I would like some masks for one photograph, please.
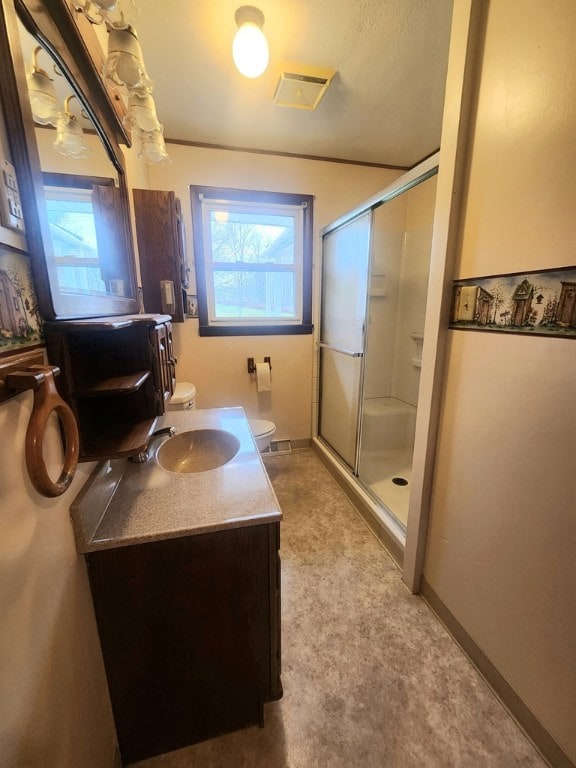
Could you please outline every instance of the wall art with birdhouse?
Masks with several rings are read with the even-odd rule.
[[[576,338],[576,266],[555,269],[479,277],[454,281],[452,303],[449,328],[460,330],[493,331],[528,335]]]
[[[28,257],[11,251],[0,246],[0,356],[43,344],[41,320]]]

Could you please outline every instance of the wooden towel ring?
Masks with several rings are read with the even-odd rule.
[[[28,472],[35,489],[44,496],[55,497],[62,495],[69,487],[74,477],[78,463],[79,449],[79,435],[75,417],[70,407],[59,395],[56,389],[54,377],[61,372],[57,366],[31,366],[25,371],[20,371],[9,374],[6,378],[6,385],[18,390],[34,389],[33,408],[26,434],[25,453]],[[47,471],[43,453],[43,443],[48,420],[52,412],[56,412],[64,431],[65,451],[63,468],[57,482],[52,481]]]

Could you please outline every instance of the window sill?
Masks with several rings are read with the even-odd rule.
[[[300,325],[278,325],[256,326],[213,326],[199,325],[199,336],[254,336],[277,335],[299,335],[312,334],[314,329],[313,324],[302,324]]]

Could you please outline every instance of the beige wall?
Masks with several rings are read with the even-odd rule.
[[[175,325],[175,343],[178,360],[177,379],[193,381],[197,388],[198,407],[243,406],[250,417],[272,419],[277,425],[277,438],[306,439],[312,435],[312,415],[315,410],[316,375],[313,335],[294,336],[198,338],[198,320],[188,320],[184,325]],[[192,239],[189,186],[193,184],[314,194],[315,295],[318,296],[320,257],[319,229],[383,188],[400,174],[396,171],[352,165],[168,144],[168,150],[173,162],[170,166],[151,166],[150,171],[151,188],[174,191],[181,198],[189,245],[188,252],[192,259]],[[247,357],[261,361],[265,355],[272,357],[272,388],[270,393],[257,393],[255,379],[247,373]],[[316,299],[315,326],[318,321]]]
[[[573,340],[468,332],[451,332],[447,360],[447,376],[440,427],[425,578],[456,618],[572,760],[576,762],[576,664],[575,513],[576,485],[576,351]],[[493,0],[489,5],[475,120],[473,128],[456,278],[574,265],[576,250],[576,145],[574,138],[576,103],[574,96],[576,5],[570,0],[527,4],[519,0]]]
[[[69,505],[85,480],[92,465],[81,465],[71,489],[57,499],[45,499],[35,491],[28,478],[24,456],[24,441],[32,403],[32,393],[26,392],[0,405],[0,433],[3,437],[2,470],[0,477],[1,512],[0,517],[0,767],[5,768],[80,768],[111,768],[115,752],[115,732],[84,561],[77,555],[68,511]],[[51,476],[57,478],[61,469],[60,440],[57,427],[53,424],[47,433],[44,448]]]
[[[81,464],[71,488],[58,499],[47,499],[36,492],[29,481],[24,458],[25,437],[33,400],[31,391],[0,404],[0,434],[2,438],[2,471],[0,475],[0,768],[80,768],[110,768],[114,761],[116,737],[84,560],[77,555],[68,509],[93,465]],[[58,426],[51,422],[44,443],[44,452],[51,477],[56,480],[62,468],[61,447]],[[8,157],[3,121],[0,113],[0,144]]]

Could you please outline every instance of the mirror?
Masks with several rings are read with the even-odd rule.
[[[118,142],[129,143],[115,103],[102,82],[97,64],[86,55],[89,45],[77,26],[84,18],[80,13],[74,16],[65,0],[15,0],[10,44],[16,73],[20,80],[19,95],[37,217],[26,215],[27,236],[41,312],[46,319],[65,319],[138,313],[137,291],[124,161]],[[42,87],[47,80],[52,96],[42,103]],[[51,112],[50,100],[53,96],[56,105]]]

